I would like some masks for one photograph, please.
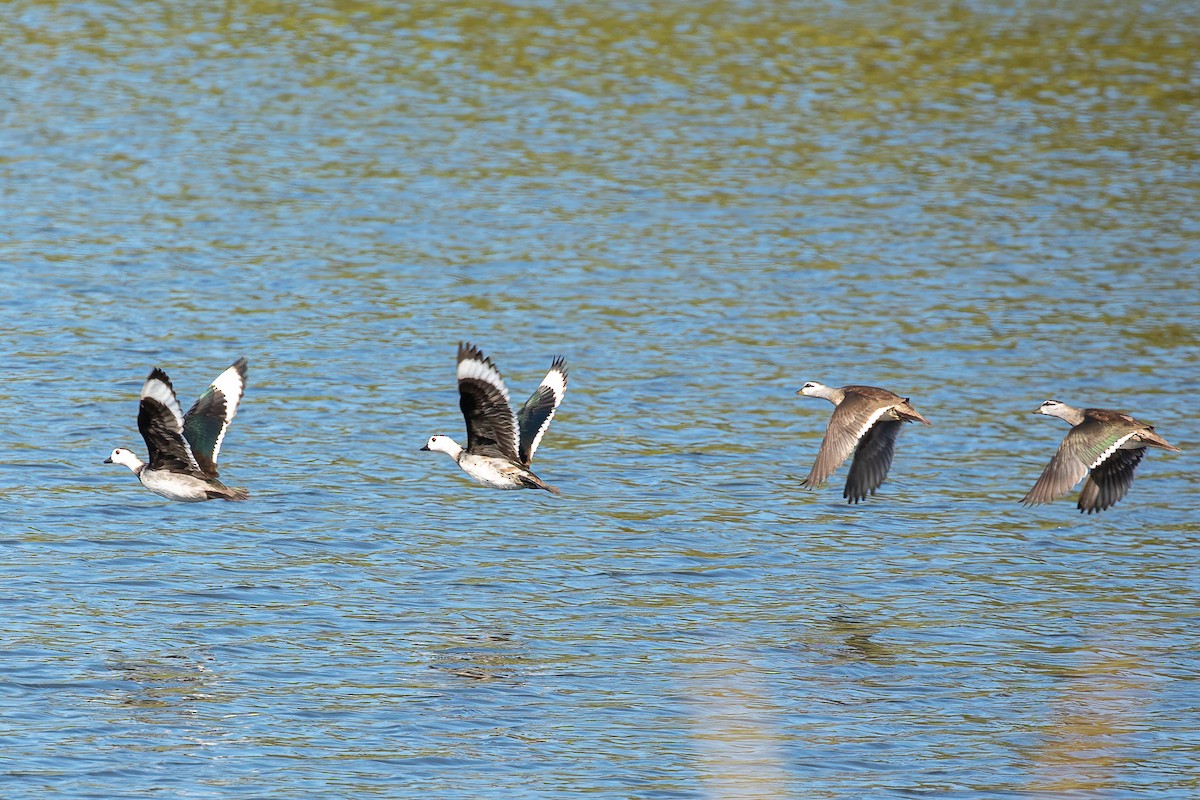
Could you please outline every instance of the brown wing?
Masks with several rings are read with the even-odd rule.
[[[1077,506],[1081,513],[1097,513],[1110,507],[1126,496],[1132,484],[1135,470],[1146,453],[1146,447],[1132,449],[1118,449],[1108,458],[1092,470],[1081,491]]]
[[[1050,502],[1061,497],[1070,491],[1088,473],[1088,465],[1083,460],[1079,448],[1073,445],[1068,434],[1055,454],[1044,469],[1036,483],[1021,501],[1022,505],[1031,506]]]
[[[903,421],[883,419],[875,423],[862,438],[857,447],[847,479],[843,495],[851,504],[855,504],[874,494],[884,481],[888,473],[893,459],[895,443],[903,425]]]

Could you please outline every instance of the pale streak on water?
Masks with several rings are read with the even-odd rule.
[[[3,364],[0,730],[4,797],[187,797],[804,798],[1189,797],[1199,792],[1196,486],[1198,111],[1196,8],[1087,2],[1068,9],[740,3],[635,6],[303,4],[58,5],[22,0],[6,5],[0,60],[0,244]],[[168,505],[101,460],[117,444],[142,449],[135,427],[137,388],[152,365],[167,369],[187,403],[238,354],[250,358],[250,390],[223,452],[224,478],[254,492],[249,504]],[[452,376],[456,341],[479,342],[524,398],[558,352],[571,363],[569,395],[539,454],[538,471],[565,495],[490,492],[468,484],[445,457],[416,452],[431,432],[462,436]],[[1066,428],[1028,413],[1046,398],[1136,410],[1185,452],[1150,454],[1127,501],[1099,517],[1080,517],[1070,500],[1031,510],[1017,506]],[[830,407],[792,394],[804,380],[880,383],[910,396],[936,427],[906,430],[882,495],[853,509],[839,502],[844,470],[819,493],[800,490]]]

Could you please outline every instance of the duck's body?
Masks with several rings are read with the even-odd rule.
[[[448,436],[438,435],[431,438],[421,450],[447,452],[466,474],[481,484],[490,488],[508,490],[529,489],[542,489],[555,493],[560,493],[558,489],[545,483],[527,467],[513,462],[506,458],[474,454],[469,453]]]
[[[228,487],[215,478],[208,478],[197,475],[172,471],[168,469],[153,469],[129,450],[119,447],[105,462],[126,465],[132,470],[144,487],[153,493],[170,500],[182,502],[198,502],[212,499],[241,500],[247,499],[248,493],[245,489]]]
[[[246,375],[246,361],[243,357],[222,373],[206,390],[187,413],[183,415],[169,377],[156,367],[144,382],[139,401],[138,425],[150,455],[148,464],[127,448],[116,448],[104,462],[125,465],[135,474],[146,489],[169,500],[184,502],[198,502],[212,499],[243,500],[249,496],[245,489],[225,486],[218,478],[217,460],[221,445],[244,392]]]
[[[1034,486],[1020,502],[1028,506],[1050,502],[1065,495],[1086,476],[1077,505],[1081,513],[1097,513],[1110,507],[1126,496],[1132,484],[1135,470],[1149,446],[1176,452],[1180,450],[1157,434],[1152,426],[1125,413],[1104,409],[1080,409],[1049,399],[1033,412],[1060,418],[1070,423],[1072,427]]]
[[[533,456],[565,393],[568,370],[562,357],[556,357],[545,378],[517,414],[513,415],[507,389],[498,369],[479,349],[469,343],[459,343],[457,373],[461,408],[466,424],[469,439],[465,448],[446,435],[433,435],[421,450],[448,453],[468,476],[485,486],[504,490],[537,489],[558,493],[558,489],[542,481],[530,468]]]
[[[895,444],[903,422],[931,423],[914,408],[907,399],[887,390],[872,386],[852,385],[835,388],[808,381],[796,394],[823,398],[834,404],[835,408],[831,416],[815,463],[802,486],[813,489],[823,484],[853,452],[854,457],[842,496],[853,504],[875,494],[886,478],[893,458]]]

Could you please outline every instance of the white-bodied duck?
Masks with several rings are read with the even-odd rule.
[[[555,357],[549,371],[538,387],[515,415],[510,405],[509,393],[498,369],[491,360],[472,344],[463,341],[458,347],[457,376],[461,408],[467,428],[467,444],[465,448],[446,435],[433,435],[421,450],[447,452],[467,475],[485,486],[500,489],[542,489],[558,494],[559,490],[547,484],[531,471],[530,465],[537,448],[565,394],[567,379],[567,368],[563,357]]]
[[[234,417],[245,389],[247,364],[245,358],[240,358],[215,379],[185,415],[182,411],[169,377],[157,367],[152,370],[141,390],[138,418],[138,426],[147,447],[149,462],[145,463],[133,452],[124,448],[116,448],[103,463],[115,463],[129,467],[148,490],[167,499],[184,502],[198,502],[212,499],[245,500],[248,496],[246,489],[227,487],[218,480],[217,458],[230,423]]]

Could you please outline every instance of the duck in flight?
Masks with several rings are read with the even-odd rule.
[[[814,489],[824,483],[853,452],[854,456],[842,496],[854,505],[874,494],[884,481],[890,468],[898,435],[904,422],[920,422],[927,425],[932,424],[911,405],[908,399],[877,387],[854,385],[834,388],[815,382],[807,382],[796,394],[827,399],[835,405],[815,463],[802,486]]]
[[[1150,446],[1177,452],[1181,451],[1156,433],[1154,427],[1125,413],[1103,409],[1079,409],[1055,400],[1047,400],[1033,412],[1061,418],[1073,426],[1033,487],[1021,501],[1026,507],[1054,501],[1066,494],[1086,476],[1077,504],[1081,513],[1098,513],[1112,506],[1127,494],[1132,484],[1135,470]]]
[[[512,410],[508,392],[498,368],[480,349],[465,341],[458,346],[457,377],[461,408],[467,428],[467,444],[465,448],[446,435],[431,436],[421,451],[439,451],[449,454],[466,474],[483,485],[499,489],[542,489],[558,494],[559,490],[541,480],[530,468],[534,454],[565,394],[567,379],[567,368],[563,357],[555,357],[550,369],[538,387],[515,415]]]
[[[148,450],[149,463],[145,463],[133,452],[124,448],[116,448],[104,462],[124,465],[131,469],[146,489],[167,499],[184,502],[198,502],[212,499],[245,500],[248,496],[246,489],[229,487],[218,481],[217,458],[230,423],[234,417],[245,389],[247,365],[246,358],[240,358],[217,377],[185,415],[182,411],[169,377],[157,367],[152,370],[141,389],[138,419],[138,426]]]

